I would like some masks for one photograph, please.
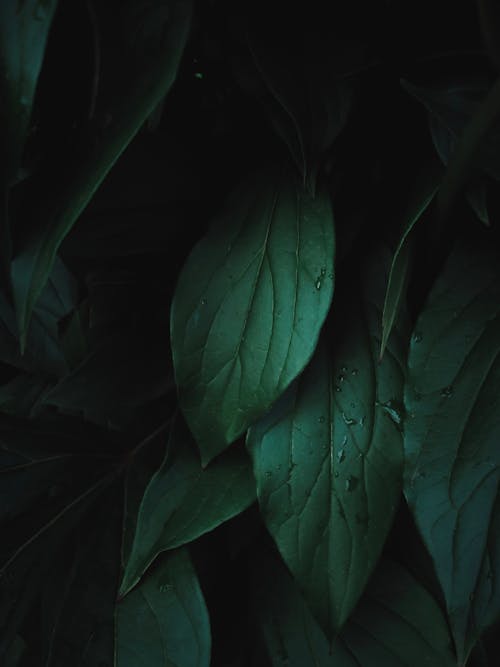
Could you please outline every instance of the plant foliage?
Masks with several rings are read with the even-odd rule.
[[[232,3],[225,0],[3,0],[0,4],[0,664],[9,667],[166,667],[313,667],[492,667],[498,663],[497,637],[500,620],[500,141],[499,14],[493,1],[396,3],[385,0],[325,3]]]

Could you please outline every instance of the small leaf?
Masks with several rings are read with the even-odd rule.
[[[103,108],[99,110],[109,121],[104,131],[98,131],[94,139],[85,141],[85,151],[76,161],[76,167],[54,191],[54,200],[44,191],[39,220],[23,240],[22,246],[12,262],[11,273],[14,300],[21,338],[21,348],[25,345],[32,310],[48,278],[59,246],[115,162],[138,131],[158,102],[170,89],[174,81],[188,35],[192,10],[191,1],[173,0],[167,4],[156,0],[137,16],[138,7],[129,2],[120,14],[124,25],[117,24],[114,33],[129,42],[124,47],[119,38],[112,51],[123,49],[123,59],[114,63],[120,72],[106,72],[113,85],[101,95]],[[127,71],[127,77],[121,76],[121,71]]]
[[[233,196],[208,233],[193,250],[181,273],[171,309],[171,334],[174,365],[181,407],[200,448],[204,465],[242,434],[254,420],[263,414],[302,370],[312,355],[332,298],[334,270],[334,233],[332,213],[328,197],[323,192],[313,199],[289,177],[272,171],[261,174],[245,183]]]
[[[500,257],[485,244],[467,239],[456,248],[433,288],[426,304],[417,321],[408,358],[409,375],[405,391],[405,405],[410,416],[405,427],[405,493],[419,529],[432,558],[444,595],[460,663],[464,663],[477,637],[500,614],[500,590],[497,583],[500,572],[500,551],[498,539],[500,518],[498,492],[500,465],[498,442],[500,434],[500,375],[499,352],[500,330]]]
[[[115,661],[116,667],[193,667],[209,667],[211,643],[209,617],[195,571],[186,550],[178,550],[168,555],[148,576],[141,584],[117,604],[116,617],[116,638]]]
[[[411,233],[414,227],[426,211],[434,197],[439,185],[441,170],[434,168],[426,171],[424,181],[417,184],[412,199],[404,216],[405,220],[401,237],[392,261],[384,303],[382,317],[382,338],[380,352],[380,358],[382,358],[406,289],[410,269]]]
[[[261,559],[255,572],[256,612],[273,667],[281,667],[285,663],[290,667],[303,667],[307,665],[322,667],[405,667],[411,665],[428,665],[432,667],[455,667],[456,663],[451,648],[451,639],[445,619],[437,603],[421,585],[399,564],[389,561],[381,562],[357,608],[334,643],[329,642],[314,619],[289,575],[275,563]]]
[[[303,591],[313,613],[328,636],[332,639],[346,621],[358,601],[377,562],[392,522],[401,493],[403,456],[401,435],[404,343],[399,337],[393,337],[388,353],[381,364],[377,363],[379,345],[378,333],[384,276],[388,264],[386,255],[385,261],[373,262],[366,276],[362,296],[351,283],[346,289],[345,302],[336,303],[342,318],[331,324],[339,332],[331,353],[321,341],[310,365],[267,415],[249,429],[247,443],[254,465],[258,499],[263,518],[285,562]]]
[[[144,572],[161,552],[186,544],[240,513],[255,501],[255,486],[250,461],[245,453],[238,450],[227,452],[203,470],[189,433],[178,424],[172,433],[166,457],[146,488],[140,507],[132,548],[125,570],[121,587],[122,595],[138,582]]]

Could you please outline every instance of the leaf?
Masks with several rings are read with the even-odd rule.
[[[43,667],[63,667],[69,664],[77,664],[83,667],[112,664],[114,649],[114,613],[119,571],[120,527],[120,508],[119,497],[120,485],[116,485],[102,499],[100,504],[78,529],[71,544],[59,558],[55,559],[45,579],[41,599],[41,634],[43,641]]]
[[[500,163],[498,157],[498,146],[500,145],[499,102],[495,101],[499,94],[494,92],[498,85],[494,85],[489,91],[489,82],[483,77],[471,77],[456,81],[452,81],[438,88],[426,89],[402,80],[403,87],[412,95],[425,105],[429,113],[429,124],[435,147],[443,163],[448,166],[441,188],[438,200],[442,218],[446,216],[450,206],[462,187],[467,186],[469,179],[477,181],[482,172],[495,179],[500,181]],[[469,199],[479,218],[484,221],[484,214],[474,204],[474,196],[469,194]]]
[[[46,44],[55,11],[58,4],[57,0],[3,0],[0,5],[0,95],[2,102],[0,109],[0,117],[2,157],[3,163],[0,169],[9,185],[15,182],[21,163],[22,154],[28,130],[38,79],[43,62]]]
[[[168,555],[148,576],[141,584],[117,604],[116,617],[116,638],[115,667],[176,667],[208,667],[210,663],[210,649],[211,643],[209,617],[198,581],[187,551],[179,550]]]
[[[337,40],[330,34],[318,33],[318,23],[310,34],[304,29],[302,13],[299,20],[295,15],[287,33],[277,31],[273,23],[277,17],[268,17],[264,27],[259,14],[256,25],[246,27],[246,39],[253,63],[267,90],[262,99],[269,112],[272,123],[277,133],[287,146],[304,183],[311,193],[315,192],[317,174],[323,154],[330,148],[346,124],[352,103],[353,91],[344,71],[346,64],[341,60],[347,56],[339,51]],[[305,42],[301,50],[297,49],[298,40]],[[356,54],[355,60],[362,59],[361,54]]]
[[[325,341],[321,342],[310,365],[267,415],[248,430],[247,445],[253,460],[259,502],[264,521],[284,560],[303,592],[313,613],[328,636],[332,638],[344,624],[358,601],[377,562],[392,522],[401,492],[402,459],[401,410],[402,401],[404,344],[400,337],[394,337],[383,361],[378,364],[380,307],[388,256],[372,263],[364,278],[365,284],[359,295],[353,282],[347,284],[343,302],[337,297],[339,320],[331,328],[339,333],[330,352]]]
[[[481,103],[465,128],[450,159],[441,187],[438,199],[438,204],[442,219],[447,217],[458,194],[467,181],[473,168],[480,161],[480,148],[486,144],[487,136],[498,122],[500,118],[500,78],[492,87],[485,98]]]
[[[500,284],[499,257],[484,243],[467,239],[458,245],[434,286],[417,321],[409,354],[405,402],[409,417],[405,429],[405,493],[419,529],[432,558],[444,595],[460,663],[464,664],[467,656],[478,636],[500,613],[500,591],[497,584],[500,568],[499,523],[500,519],[498,494],[499,466],[500,403],[499,399],[500,365],[498,361],[500,334]]]
[[[430,667],[454,667],[456,663],[451,648],[451,639],[443,613],[434,599],[401,565],[390,561],[381,562],[356,610],[336,640],[331,644],[318,626],[288,574],[269,560],[259,562],[259,569],[255,571],[256,614],[273,666],[280,667],[285,663],[291,667],[310,665],[321,667],[403,667],[426,664]]]
[[[138,408],[166,394],[174,385],[170,359],[166,356],[165,340],[160,340],[148,330],[137,327],[123,329],[105,340],[71,373],[67,375],[49,392],[44,396],[43,404],[53,406],[68,414],[80,413],[91,422],[108,427],[122,429],[126,427],[136,418],[136,412]]]
[[[24,355],[20,354],[18,329],[13,308],[2,291],[0,291],[0,359],[6,363],[23,370],[54,376],[66,375],[68,368],[59,338],[59,323],[76,305],[78,294],[76,279],[57,256],[52,270],[33,315],[32,325],[27,337]]]
[[[24,241],[12,264],[11,273],[14,299],[23,348],[25,343],[32,310],[48,278],[59,246],[119,156],[133,138],[158,102],[170,89],[174,81],[188,35],[192,10],[190,0],[172,0],[167,4],[157,0],[143,10],[129,2],[120,10],[123,26],[117,21],[112,35],[116,41],[112,51],[122,52],[123,58],[113,63],[119,72],[107,72],[105,79],[111,82],[109,90],[102,93],[102,112],[109,121],[104,131],[100,130],[92,141],[86,140],[84,153],[75,162],[74,169],[56,189],[53,202],[45,191],[40,221]],[[128,76],[121,76],[125,70]]]
[[[312,355],[333,295],[334,247],[333,217],[328,197],[322,193],[313,199],[290,179],[273,171],[262,173],[246,183],[235,193],[208,233],[193,250],[180,275],[171,310],[171,335],[174,366],[181,407],[199,446],[204,465],[242,434],[254,420],[263,414],[302,370]]]
[[[63,455],[55,455],[34,451],[31,457],[26,453],[18,452],[10,447],[4,442],[4,437],[0,436],[0,521],[8,520],[29,509],[32,504],[48,492],[50,486],[64,473],[68,457]]]
[[[172,432],[164,461],[147,486],[140,507],[131,552],[126,565],[120,590],[122,595],[136,584],[149,566],[161,552],[186,544],[240,513],[255,501],[255,486],[250,462],[245,452],[237,450],[227,452],[203,470],[188,430],[177,425]]]
[[[440,171],[435,167],[425,172],[425,176],[415,189],[404,218],[403,231],[392,260],[382,314],[382,338],[380,350],[380,359],[382,358],[403,298],[405,294],[411,263],[411,233],[416,223],[420,220],[432,201],[439,186]]]

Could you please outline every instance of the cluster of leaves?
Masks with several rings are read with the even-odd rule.
[[[223,0],[2,0],[0,7],[0,511],[0,664],[11,667],[79,665],[89,667],[223,666],[480,667],[496,664],[494,639],[500,616],[500,225],[500,85],[498,81],[500,21],[493,1],[412,3],[368,2],[233,3]]]

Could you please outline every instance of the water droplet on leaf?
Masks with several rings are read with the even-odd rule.
[[[337,456],[338,462],[341,463],[345,460],[345,451],[343,448],[338,452]]]
[[[356,424],[357,423],[355,419],[350,417],[344,412],[342,412],[342,417],[346,425],[351,426]]]
[[[444,388],[443,388],[441,392],[441,396],[446,398],[450,398],[453,394],[453,390],[454,391],[452,386],[448,386]]]

